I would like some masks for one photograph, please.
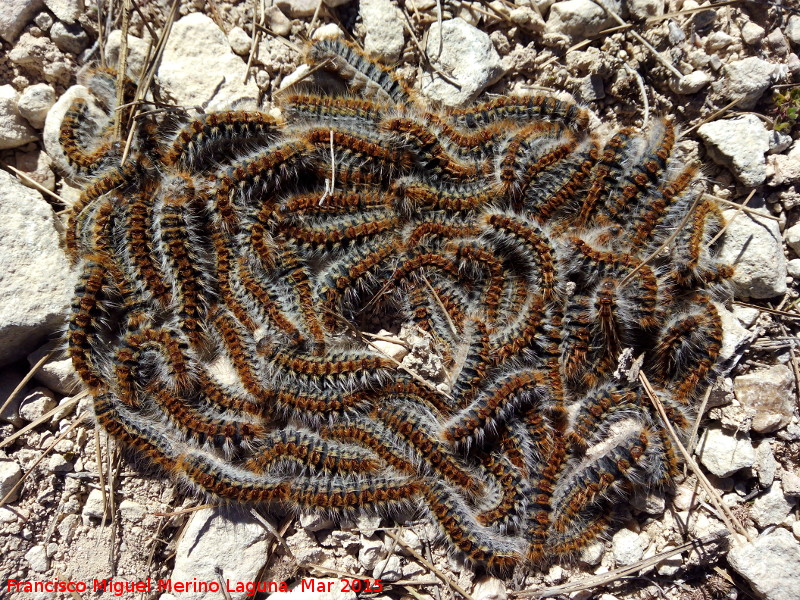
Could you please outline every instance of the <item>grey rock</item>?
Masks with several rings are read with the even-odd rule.
[[[426,50],[433,63],[460,85],[460,89],[452,85],[433,72],[423,74],[421,78],[421,91],[425,96],[449,106],[462,105],[473,100],[482,91],[501,77],[503,73],[501,61],[487,34],[470,25],[460,18],[443,21],[441,27],[435,23],[431,25],[428,36]],[[439,55],[440,39],[442,43],[442,51]]]
[[[605,544],[599,541],[595,541],[584,548],[580,555],[580,561],[590,566],[599,565],[606,551]]]
[[[784,32],[791,43],[796,47],[800,46],[800,15],[793,15],[789,17]]]
[[[512,22],[523,29],[531,33],[542,34],[546,28],[546,24],[541,14],[529,6],[519,6],[509,11],[509,17]]]
[[[782,472],[781,478],[782,486],[784,494],[788,497],[796,498],[800,497],[800,475],[795,472],[787,472]]]
[[[679,571],[683,564],[683,559],[679,553],[678,555],[667,558],[657,563],[656,572],[662,576],[673,576]],[[663,548],[664,552],[674,549],[674,546],[668,545]]]
[[[500,579],[493,577],[484,577],[475,582],[471,595],[474,600],[506,600],[509,596],[504,582]]]
[[[740,100],[736,106],[740,109],[752,109],[766,90],[777,80],[781,71],[780,67],[757,57],[748,57],[725,65],[722,91],[724,95],[732,100]]]
[[[786,426],[791,421],[795,400],[795,381],[793,373],[787,366],[781,364],[765,369],[760,369],[747,374],[738,376],[734,380],[734,387],[736,397],[743,407],[752,409],[755,414],[752,424],[752,429],[759,433],[769,433]]]
[[[597,74],[590,74],[579,80],[577,92],[577,99],[583,102],[592,102],[604,98],[605,96],[604,82],[601,76]]]
[[[210,17],[197,13],[192,13],[182,18],[173,25],[172,33],[166,46],[163,59],[157,74],[159,82],[172,94],[178,104],[186,106],[200,106],[205,110],[210,111],[234,108],[240,109],[253,108],[258,105],[259,90],[252,78],[243,84],[247,68],[243,59],[232,52],[225,34]],[[210,72],[218,75],[209,76]]]
[[[718,477],[725,478],[743,468],[751,467],[755,461],[755,451],[748,434],[729,432],[716,425],[712,425],[704,433],[697,444],[697,453],[702,463],[710,472]]]
[[[359,4],[359,13],[366,31],[364,46],[366,54],[382,62],[391,63],[397,62],[404,47],[404,25],[396,4],[388,0],[361,0]]]
[[[34,22],[41,30],[47,32],[52,26],[54,21],[52,16],[47,12],[41,12],[34,18]]]
[[[93,489],[89,493],[81,512],[81,517],[84,524],[88,525],[93,520],[101,520],[104,512],[103,495],[101,490],[97,489]]]
[[[786,184],[795,184],[800,183],[800,143],[795,142],[787,154],[779,154],[774,156],[770,156],[767,162],[767,169],[766,173],[769,178],[769,186],[778,186]]]
[[[43,356],[52,351],[56,352],[37,370],[34,379],[52,390],[61,394],[68,395],[77,392],[81,386],[81,381],[72,364],[72,360],[67,356],[63,357],[59,351],[60,343],[48,343],[28,355],[27,360],[31,367],[37,363]]]
[[[774,482],[765,492],[757,497],[752,504],[750,511],[750,516],[758,527],[762,529],[770,525],[777,525],[783,522],[791,511],[795,503],[793,499],[789,500],[785,497],[781,482]]]
[[[594,35],[613,24],[613,19],[597,4],[589,0],[567,0],[557,2],[551,6],[546,25],[546,32],[567,35],[573,43]],[[610,2],[611,6],[619,11],[617,6]]]
[[[666,499],[663,492],[659,490],[652,489],[645,493],[641,493],[634,495],[631,499],[632,506],[638,510],[651,515],[659,515],[666,509]]]
[[[786,263],[779,226],[776,221],[744,213],[737,214],[735,210],[728,210],[723,213],[726,219],[732,220],[723,238],[719,256],[720,260],[735,267],[732,282],[735,295],[740,298],[770,298],[784,294],[786,290]]]
[[[228,41],[233,52],[241,56],[249,55],[252,45],[252,39],[250,35],[240,27],[237,26],[230,29],[227,35]]]
[[[14,460],[6,459],[4,456],[0,458],[0,499],[4,498],[14,487],[20,480],[23,474],[22,470]],[[7,502],[11,503],[17,500],[19,496],[19,488],[8,498]]]
[[[697,70],[683,76],[679,79],[675,80],[671,80],[670,85],[671,89],[676,93],[682,95],[687,95],[696,93],[710,83],[711,78],[705,71]]]
[[[785,57],[789,54],[789,45],[785,37],[782,32],[780,27],[775,27],[766,37],[764,41],[767,48],[771,51],[774,56]]]
[[[612,538],[612,550],[615,562],[617,566],[625,566],[633,564],[643,558],[645,548],[643,547],[641,537],[636,533],[627,528],[623,528],[616,533]]]
[[[221,569],[223,579],[235,581],[255,581],[266,561],[266,552],[271,536],[252,516],[240,510],[221,508],[212,508],[194,512],[176,548],[175,566],[171,576],[173,580],[191,580],[195,577],[201,581],[217,581],[217,569]],[[181,600],[209,600],[220,597],[218,592],[185,592],[180,595]]]
[[[629,12],[634,18],[642,20],[650,17],[659,16],[664,13],[664,0],[628,0],[626,4]]]
[[[800,223],[798,223],[787,229],[786,229],[784,234],[787,245],[794,251],[796,255],[800,256]]]
[[[85,31],[77,24],[68,25],[60,21],[56,21],[53,25],[50,31],[51,38],[58,48],[63,52],[69,52],[77,55],[89,45],[89,38]]]
[[[759,483],[762,487],[769,487],[773,483],[778,465],[773,453],[769,439],[763,439],[754,445],[755,453],[755,460],[752,466],[758,477]]]
[[[764,39],[766,32],[764,28],[757,24],[749,20],[742,28],[741,31],[742,38],[745,43],[752,46],[758,45]]]
[[[769,150],[769,154],[778,154],[789,148],[792,144],[793,140],[791,135],[773,130],[774,131],[770,131]]]
[[[755,187],[762,184],[766,178],[766,160],[765,156],[769,149],[770,136],[761,119],[754,115],[748,114],[736,119],[720,120],[704,124],[698,129],[698,133],[703,140],[710,155],[715,162],[730,169],[740,182],[749,187]]]
[[[29,179],[21,179],[22,184],[32,188],[37,189],[33,182],[37,183],[44,188],[53,191],[55,188],[55,175],[52,170],[52,161],[46,153],[37,149],[29,152],[16,152],[15,155],[16,168],[23,173]]]
[[[368,539],[364,539],[358,554],[358,561],[366,571],[374,569],[378,562],[386,557],[387,552],[383,544],[380,540]]]
[[[319,3],[319,0],[276,0],[275,5],[288,16],[293,18],[300,17],[308,17],[313,16]]]
[[[299,523],[302,528],[309,532],[315,532],[333,528],[334,526],[334,522],[320,514],[304,514],[299,519]]]
[[[0,171],[0,273],[4,274],[0,280],[0,366],[24,357],[36,347],[42,338],[54,332],[63,325],[65,312],[70,303],[76,277],[60,245],[60,237],[53,210],[38,192],[23,185],[5,171]]]
[[[0,35],[6,42],[13,42],[25,26],[44,5],[42,0],[5,0],[0,14]]]
[[[0,150],[19,147],[37,139],[37,134],[19,112],[18,106],[19,94],[11,84],[0,86]]]
[[[41,573],[46,573],[50,567],[50,560],[47,555],[45,547],[41,545],[35,545],[26,552],[25,558],[29,566],[34,572]]]
[[[265,13],[271,30],[277,35],[289,36],[291,29],[291,20],[276,6],[270,6]]]
[[[287,540],[288,545],[291,547],[296,559],[302,563],[307,562],[319,563],[325,559],[326,552],[319,544],[315,538],[304,529],[300,528],[292,535]]]
[[[787,271],[788,275],[796,279],[800,277],[800,258],[796,258],[788,261],[787,264]]]
[[[718,360],[723,365],[732,367],[754,339],[755,334],[744,328],[736,317],[721,304],[715,302],[714,306],[720,318],[722,329],[722,344]]]
[[[388,582],[392,582],[400,580],[403,576],[402,567],[402,563],[400,557],[396,555],[393,555],[378,562],[373,570],[372,574],[373,578],[382,580]]]
[[[72,471],[74,467],[74,464],[61,454],[56,453],[51,455],[48,460],[47,469],[53,473],[63,473]]]
[[[126,62],[126,72],[128,76],[135,80],[139,77],[142,72],[146,60],[149,42],[143,39],[129,34],[127,38],[127,42],[128,52]],[[118,65],[122,38],[121,30],[114,30],[109,35],[105,45],[105,54],[107,62],[114,65]]]
[[[85,11],[86,5],[86,0],[44,0],[45,5],[49,8],[58,19],[69,24],[75,23],[80,16]]]
[[[377,516],[359,515],[356,520],[356,527],[363,536],[368,537],[372,537],[381,524],[381,519]]]
[[[777,528],[760,536],[752,542],[748,542],[732,548],[728,554],[727,559],[730,566],[750,583],[759,596],[767,600],[797,600],[797,591],[800,587],[800,543],[788,530]]]
[[[52,86],[44,83],[39,83],[26,87],[21,94],[17,102],[17,107],[20,115],[26,119],[34,128],[39,129],[43,127],[47,113],[55,102],[56,98],[55,91]]]
[[[38,419],[57,406],[57,403],[53,394],[49,389],[42,387],[38,387],[31,390],[23,399],[20,404],[19,411],[20,417],[28,422],[32,422]]]
[[[707,36],[705,45],[707,53],[718,53],[723,50],[725,50],[735,42],[734,38],[728,34],[722,31],[715,31]]]
[[[49,37],[36,37],[26,32],[20,38],[8,55],[9,60],[22,68],[41,73],[45,81],[65,86],[74,73],[74,65]]]

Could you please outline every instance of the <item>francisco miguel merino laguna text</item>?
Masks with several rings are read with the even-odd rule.
[[[6,592],[47,592],[51,593],[66,592],[109,592],[119,597],[126,593],[155,591],[160,592],[222,592],[222,584],[217,581],[204,581],[196,579],[174,581],[170,579],[127,581],[110,578],[92,580],[91,584],[84,581],[63,581],[56,579],[45,581],[25,581],[9,578],[6,584]],[[336,590],[344,592],[380,592],[383,588],[381,579],[341,579],[337,581],[302,578],[298,586],[300,591],[331,592]],[[287,592],[291,589],[286,582],[270,581],[235,581],[224,579],[225,591],[243,593],[251,597],[258,592]]]

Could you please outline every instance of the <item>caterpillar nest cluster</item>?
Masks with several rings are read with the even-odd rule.
[[[614,510],[634,493],[669,485],[676,474],[676,452],[639,381],[615,376],[619,354],[630,348],[678,432],[686,431],[720,350],[722,326],[709,297],[731,270],[717,261],[710,243],[723,224],[716,205],[699,197],[694,172],[671,159],[676,134],[670,121],[657,121],[645,135],[623,128],[604,143],[588,131],[586,110],[548,96],[502,97],[468,108],[435,112],[413,97],[399,81],[343,42],[328,40],[310,46],[307,61],[337,73],[348,85],[348,94],[296,95],[282,100],[280,120],[261,112],[223,111],[171,126],[143,127],[124,163],[119,146],[85,126],[86,101],[74,102],[60,132],[65,156],[88,185],[68,216],[67,247],[82,273],[73,301],[67,338],[72,361],[93,397],[97,419],[110,434],[192,487],[219,499],[299,512],[398,514],[413,511],[434,521],[450,547],[473,562],[499,570],[571,556],[612,526]],[[429,334],[447,369],[441,381],[428,383],[373,348],[359,332],[377,324],[413,326]],[[113,73],[95,72],[89,85],[113,109]],[[666,252],[655,252],[681,226]]]

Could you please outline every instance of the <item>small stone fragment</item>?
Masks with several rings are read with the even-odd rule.
[[[333,528],[335,524],[331,519],[327,518],[321,513],[315,514],[305,514],[300,516],[299,523],[302,528],[309,532],[315,532]]]
[[[782,295],[786,292],[786,263],[779,226],[776,221],[743,213],[737,214],[733,209],[722,212],[725,218],[731,221],[722,239],[719,258],[721,262],[734,266],[734,273],[731,279],[736,297],[741,298],[770,298]]]
[[[388,0],[361,0],[359,4],[359,12],[366,31],[366,36],[364,42],[364,48],[367,55],[385,63],[395,63],[399,58],[404,46],[404,26],[396,4]]]
[[[45,189],[53,191],[55,188],[55,175],[51,169],[52,163],[50,158],[46,153],[39,150],[34,150],[29,152],[19,152],[15,153],[15,158],[16,168],[24,174],[27,178],[19,178],[22,184],[37,190],[35,183]]]
[[[19,94],[11,84],[0,86],[0,150],[19,147],[37,139],[36,133],[20,113],[18,107]]]
[[[476,581],[471,595],[474,600],[506,600],[508,596],[507,590],[504,582],[500,579],[493,577],[484,577]]]
[[[750,515],[757,526],[762,529],[770,525],[777,525],[783,522],[791,511],[795,503],[794,501],[789,501],[785,496],[782,487],[781,482],[774,482],[766,491],[755,499],[751,506]]]
[[[101,520],[104,512],[103,496],[102,491],[98,489],[94,489],[90,491],[82,509],[81,514],[82,520],[85,525],[89,524],[91,519]]]
[[[127,38],[128,53],[126,64],[126,73],[134,80],[138,78],[143,70],[145,61],[146,61],[149,42],[141,38],[129,34]],[[118,64],[121,41],[121,30],[115,30],[110,33],[105,46],[105,53],[108,64]]]
[[[428,97],[449,106],[461,105],[472,101],[481,91],[501,77],[503,73],[501,61],[487,34],[470,25],[460,18],[443,21],[441,27],[435,23],[431,25],[428,36],[426,50],[432,62],[460,85],[460,89],[452,85],[435,73],[424,73],[422,77],[421,92]],[[439,48],[440,39],[442,43],[442,50],[440,55]]]
[[[276,0],[275,5],[288,16],[293,18],[302,17],[309,17],[313,16],[319,3],[319,0]]]
[[[779,66],[768,62],[760,58],[753,56],[729,63],[724,67],[725,75],[722,81],[724,95],[732,100],[739,100],[737,107],[741,109],[752,109],[763,94],[776,80],[780,72]],[[753,115],[749,115],[754,119],[759,120]]]
[[[249,34],[240,27],[237,26],[232,28],[228,31],[227,38],[233,52],[241,56],[244,56],[249,54],[252,44],[252,39]]]
[[[640,535],[624,527],[612,537],[612,549],[615,562],[617,566],[625,566],[633,564],[643,558],[645,548],[642,545]]]
[[[240,510],[221,508],[199,510],[193,513],[176,548],[175,566],[171,576],[174,581],[191,580],[196,577],[200,581],[216,581],[218,568],[223,578],[233,581],[255,581],[267,558],[267,549],[271,536],[262,525],[251,516]],[[180,597],[195,600],[209,600],[219,598],[219,592],[198,592]]]
[[[800,46],[800,15],[793,15],[789,17],[784,32],[786,36],[792,44],[796,47]]]
[[[47,113],[56,100],[55,91],[52,86],[45,83],[38,83],[25,88],[19,97],[17,104],[18,113],[27,120],[33,128],[40,129],[43,127]]]
[[[53,391],[66,395],[72,394],[79,390],[81,386],[80,378],[75,370],[70,357],[60,358],[57,353],[38,368],[34,379]],[[29,354],[27,358],[28,364],[32,367],[40,361],[42,357],[56,348],[57,344],[49,343]]]
[[[664,0],[628,0],[627,3],[628,10],[632,17],[639,20],[643,20],[648,18],[662,15],[664,12]]]
[[[23,473],[19,465],[14,460],[5,458],[5,454],[0,457],[0,499],[5,497],[16,485],[22,477]],[[7,500],[8,503],[14,503],[19,497],[19,488]]]
[[[38,192],[21,184],[17,179],[4,170],[0,170],[0,273],[4,273],[0,280],[0,366],[24,357],[40,344],[40,340],[62,326],[64,313],[70,303],[74,287],[74,274],[60,245],[60,235],[53,210]]]
[[[795,382],[793,373],[787,366],[780,364],[766,369],[762,369],[734,378],[734,385],[736,398],[744,407],[752,409],[755,413],[752,424],[752,429],[759,433],[769,433],[786,426],[791,421],[795,400],[794,394]]]
[[[273,5],[267,8],[266,15],[270,28],[276,35],[287,36],[291,33],[291,21],[278,7]]]
[[[696,93],[710,83],[711,78],[705,71],[697,70],[685,75],[677,80],[671,80],[670,86],[673,91],[678,94],[685,95]]]
[[[44,5],[42,0],[5,0],[0,14],[0,36],[7,42],[13,42],[25,26]]]
[[[247,66],[243,59],[232,52],[225,34],[208,16],[198,13],[192,13],[176,22],[166,46],[163,59],[158,70],[158,78],[161,84],[167,88],[180,105],[193,106],[197,105],[209,111],[257,106],[259,94],[258,86],[252,78],[243,84]],[[211,77],[208,73],[218,73],[219,77]]]
[[[800,497],[800,474],[793,472],[785,472],[781,474],[781,479],[783,491],[786,496],[794,498]]]
[[[22,418],[28,422],[32,422],[38,419],[51,410],[56,407],[57,403],[53,394],[49,389],[42,387],[38,387],[31,390],[24,398],[20,404],[19,413]]]
[[[765,156],[769,149],[769,134],[764,125],[763,121],[752,113],[739,118],[714,121],[703,125],[698,129],[698,133],[704,141],[709,154],[716,163],[728,167],[743,184],[749,187],[755,187],[762,184],[766,178],[766,161]]]
[[[777,528],[760,536],[752,542],[747,542],[732,548],[728,554],[727,559],[730,566],[750,583],[758,594],[766,600],[797,600],[797,591],[800,587],[800,543],[788,530]]]
[[[372,575],[374,579],[380,579],[387,582],[392,582],[400,580],[403,575],[401,558],[397,555],[392,555],[378,562],[373,570]]]
[[[25,558],[32,570],[38,573],[46,573],[50,567],[50,561],[47,556],[45,547],[41,545],[35,545],[25,554]]]
[[[568,36],[573,43],[597,34],[614,23],[611,17],[597,4],[589,0],[567,0],[558,2],[551,6],[545,29],[549,33],[558,33]]]
[[[719,425],[712,425],[704,433],[697,444],[697,453],[703,465],[712,473],[718,477],[727,477],[740,469],[752,466],[755,460],[755,451],[748,435],[741,433],[734,433],[723,430]]]
[[[85,8],[85,0],[44,0],[45,5],[53,12],[57,19],[69,24],[75,23],[83,12]]]
[[[541,34],[545,31],[546,25],[544,20],[539,12],[528,6],[519,6],[509,11],[509,17],[511,21],[523,29],[532,33]]]
[[[754,445],[755,451],[755,459],[753,467],[758,477],[759,483],[762,487],[769,487],[773,483],[778,465],[773,453],[769,439],[763,439]]]
[[[368,539],[363,539],[361,548],[358,553],[358,558],[359,562],[365,570],[373,570],[379,561],[386,557],[387,551],[380,540]]]
[[[764,38],[766,34],[765,29],[759,25],[749,20],[742,28],[741,31],[742,38],[745,43],[752,46],[759,44]]]
[[[767,174],[770,186],[778,186],[786,184],[795,184],[800,183],[800,143],[795,142],[787,154],[779,154],[774,156],[770,156],[767,165]]]
[[[78,24],[68,25],[60,21],[56,21],[53,25],[50,31],[51,38],[57,47],[63,52],[69,52],[77,55],[89,45],[89,38],[85,31]]]
[[[798,256],[800,256],[800,222],[791,227],[786,229],[784,233],[785,240],[787,244],[794,252]]]

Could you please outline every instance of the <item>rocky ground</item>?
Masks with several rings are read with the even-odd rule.
[[[324,0],[278,0],[274,2],[182,1],[155,80],[161,99],[171,104],[212,110],[234,106],[268,108],[273,95],[303,74],[299,51],[305,38],[348,32],[377,60],[397,64],[396,71],[426,98],[449,105],[470,102],[480,94],[528,93],[542,88],[578,99],[594,111],[600,132],[667,116],[681,125],[681,155],[701,162],[708,193],[748,208],[729,207],[723,254],[736,268],[733,284],[736,300],[723,307],[726,371],[710,396],[694,447],[701,471],[746,532],[719,540],[727,525],[691,469],[672,493],[636,499],[625,527],[606,542],[590,545],[580,561],[503,583],[470,571],[432,543],[427,523],[394,523],[366,519],[337,528],[323,518],[277,521],[239,509],[204,508],[190,513],[180,510],[197,504],[163,479],[140,468],[93,427],[89,406],[58,340],[75,280],[61,247],[63,209],[80,193],[61,177],[57,147],[58,124],[83,66],[118,60],[121,1],[94,3],[77,0],[7,0],[0,12],[0,310],[0,497],[0,569],[3,598],[49,598],[53,594],[8,592],[5,579],[89,581],[115,576],[119,582],[171,577],[173,581],[287,581],[293,587],[301,577],[334,580],[331,597],[356,597],[341,591],[341,577],[381,578],[385,587],[373,597],[438,599],[462,596],[482,600],[562,594],[577,599],[664,598],[686,600],[763,597],[772,600],[790,600],[800,588],[800,424],[797,405],[800,274],[800,58],[800,13],[792,1],[699,3],[695,0],[499,0],[492,2],[445,2],[440,17],[435,0]],[[169,11],[169,2],[134,2],[128,38],[128,72],[136,79]],[[130,598],[213,598],[222,593],[178,592],[163,596],[154,589]],[[678,552],[688,540],[706,540],[703,546]],[[85,593],[80,598],[114,598],[113,593]],[[461,85],[457,89],[440,76],[442,71]],[[622,16],[615,21],[599,4]],[[42,361],[31,380],[25,373]]]

